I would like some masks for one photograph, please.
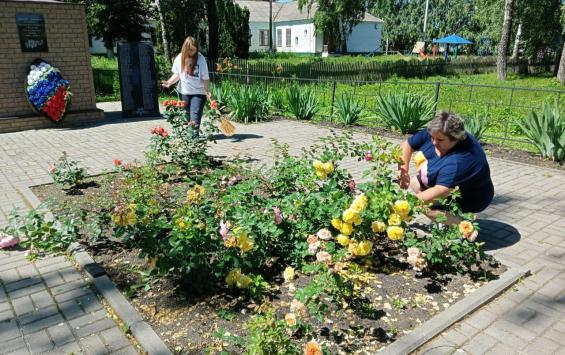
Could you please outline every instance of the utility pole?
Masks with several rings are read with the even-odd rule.
[[[429,0],[426,0],[425,9],[424,19],[423,32],[423,40],[426,41],[427,39],[427,20],[428,16]]]
[[[273,40],[272,27],[273,29],[272,22],[272,0],[269,0],[269,43],[269,52],[270,54],[273,53]]]

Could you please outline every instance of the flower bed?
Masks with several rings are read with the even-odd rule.
[[[389,166],[397,160],[398,151],[388,143],[376,138],[370,143],[354,142],[349,134],[327,137],[297,157],[289,156],[286,146],[275,143],[275,161],[273,167],[255,170],[238,163],[219,163],[206,156],[206,139],[213,139],[213,126],[203,128],[202,135],[195,137],[180,108],[170,103],[165,114],[172,126],[171,132],[159,127],[152,130],[152,142],[145,165],[115,162],[118,173],[94,178],[77,193],[69,194],[50,185],[35,188],[34,192],[43,200],[51,201],[50,208],[60,220],[73,219],[81,231],[79,238],[169,345],[183,354],[225,351],[232,353],[302,353],[375,351],[396,339],[502,271],[493,261],[486,260],[474,238],[478,226],[470,219],[460,226],[430,225],[428,237],[416,234],[413,220],[422,207],[416,199],[391,181]],[[357,183],[338,163],[351,155],[367,164],[368,182]]]

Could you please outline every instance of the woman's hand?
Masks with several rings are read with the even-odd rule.
[[[407,189],[410,185],[410,176],[407,170],[408,169],[400,168],[398,174],[398,182],[401,189]]]
[[[168,87],[169,89],[171,85],[168,80],[163,80],[161,83],[161,84],[163,87],[168,89]]]

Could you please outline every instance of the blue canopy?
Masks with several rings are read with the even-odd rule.
[[[453,34],[439,39],[435,39],[434,38],[433,43],[446,44],[472,44],[472,42],[459,36],[455,34]]]

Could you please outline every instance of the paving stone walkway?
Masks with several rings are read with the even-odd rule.
[[[565,354],[565,172],[535,167],[493,158],[489,159],[496,190],[495,202],[480,216],[481,235],[489,251],[505,263],[530,268],[534,274],[492,303],[476,312],[421,348],[419,354],[492,354]],[[0,332],[1,352],[36,353],[51,351],[55,353],[82,352],[87,353],[134,352],[117,327],[108,317],[95,296],[69,262],[60,257],[46,259],[32,264],[25,259],[21,251],[0,252]],[[163,120],[132,121],[116,120],[112,123],[84,128],[30,131],[0,134],[0,226],[4,224],[13,207],[28,208],[27,203],[17,191],[16,186],[37,184],[49,181],[45,168],[64,151],[94,173],[112,168],[112,160],[117,157],[125,161],[140,160],[149,141],[149,129],[158,124],[165,124]],[[258,163],[269,163],[272,159],[271,138],[290,145],[292,154],[298,152],[318,138],[330,134],[327,129],[291,121],[278,121],[238,127],[235,137],[221,139],[209,149],[211,154],[220,157],[243,155]],[[358,176],[363,168],[358,162],[348,161],[344,165]],[[114,104],[100,104],[106,110],[120,109]],[[368,139],[369,135],[355,134],[361,139]]]

